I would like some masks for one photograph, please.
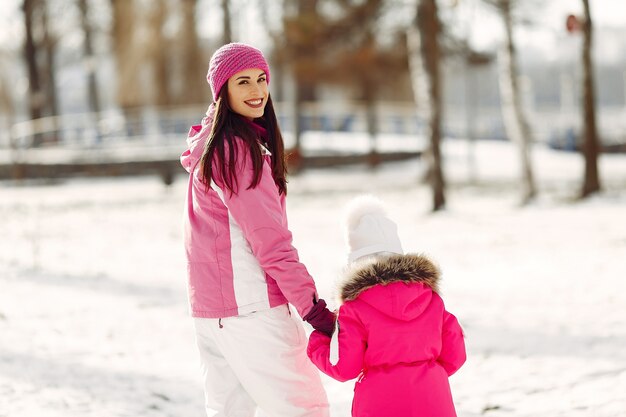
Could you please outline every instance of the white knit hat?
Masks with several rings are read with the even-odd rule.
[[[365,256],[387,252],[395,254],[403,254],[403,250],[397,232],[397,226],[387,215],[382,202],[374,196],[369,195],[365,195],[356,198],[347,205],[345,221],[347,234],[347,241],[349,249],[348,262],[350,263]]]

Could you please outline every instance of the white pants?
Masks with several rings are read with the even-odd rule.
[[[325,417],[329,415],[327,398],[318,372],[306,355],[306,336],[302,325],[297,318],[292,316],[288,306],[282,306],[241,316],[218,319],[195,318],[194,323],[204,379],[207,417],[254,417],[257,407],[270,417]]]

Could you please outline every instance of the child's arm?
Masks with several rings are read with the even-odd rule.
[[[366,333],[361,322],[354,314],[354,310],[348,305],[343,305],[339,310],[337,321],[338,327],[333,337],[338,337],[338,358],[335,364],[331,363],[331,338],[319,331],[315,331],[311,334],[308,345],[307,353],[312,362],[323,372],[333,378],[342,382],[355,378],[359,375],[363,367],[363,358],[366,347]]]
[[[444,368],[447,372],[449,376],[453,374],[462,366],[466,359],[466,354],[463,331],[455,316],[444,310],[442,336],[442,347],[441,352],[437,360]]]

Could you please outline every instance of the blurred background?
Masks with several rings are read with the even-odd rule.
[[[271,66],[271,93],[289,153],[289,221],[300,256],[333,309],[336,282],[346,263],[341,208],[356,195],[370,192],[382,198],[398,224],[405,251],[430,254],[444,269],[442,290],[448,309],[458,317],[466,333],[468,363],[450,380],[459,416],[623,417],[626,409],[626,173],[626,2],[617,0],[0,0],[0,417],[203,416],[203,394],[187,304],[181,215],[188,179],[179,162],[190,126],[200,122],[212,98],[205,78],[211,53],[228,41],[247,42],[263,50]],[[349,416],[353,384],[324,379],[333,416]]]
[[[586,159],[582,196],[601,189],[596,167],[598,152],[623,152],[626,141],[626,17],[626,7],[619,0],[589,1],[441,0],[437,1],[385,0],[336,1],[324,0],[163,0],[153,1],[131,0],[4,0],[0,6],[0,113],[1,178],[60,176],[88,172],[93,174],[160,172],[167,183],[180,169],[173,164],[181,147],[180,135],[200,119],[211,99],[205,77],[210,55],[224,43],[242,40],[265,50],[273,71],[271,91],[292,156],[294,172],[306,165],[344,164],[358,159],[319,158],[347,152],[331,136],[307,145],[318,150],[307,153],[306,132],[366,132],[369,164],[425,154],[435,194],[444,195],[439,146],[441,138],[483,139],[510,140],[519,147],[523,183],[522,200],[532,199],[536,189],[528,148],[537,142],[568,151],[583,151]],[[404,139],[380,153],[382,134],[398,135]],[[434,210],[442,206],[443,196],[435,197]],[[75,167],[61,166],[75,160]]]

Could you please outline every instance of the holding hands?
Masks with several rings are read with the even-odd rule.
[[[326,302],[322,299],[317,300],[314,298],[313,302],[314,304],[310,311],[302,319],[306,321],[316,330],[318,330],[330,337],[332,337],[335,327],[336,314],[330,311],[327,307]]]

